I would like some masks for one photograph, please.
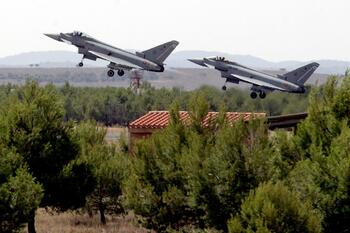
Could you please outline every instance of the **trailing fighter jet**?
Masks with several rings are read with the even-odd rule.
[[[189,59],[189,61],[201,66],[208,67],[212,67],[221,72],[221,76],[226,79],[225,84],[222,89],[226,91],[226,83],[229,82],[237,84],[241,82],[252,84],[251,91],[251,98],[256,99],[259,92],[259,97],[263,99],[266,97],[266,93],[276,90],[284,92],[297,93],[305,93],[305,83],[319,66],[319,63],[311,63],[283,75],[274,75],[268,74],[246,67],[235,62],[229,61],[222,57],[208,57],[210,58],[196,59]]]
[[[178,46],[179,42],[175,41],[171,41],[148,50],[141,52],[132,53],[112,46],[98,40],[84,33],[76,31],[72,33],[46,34],[45,35],[60,42],[64,42],[78,47],[78,53],[83,55],[82,61],[77,65],[82,68],[84,59],[88,59],[96,61],[97,59],[101,59],[111,62],[108,66],[109,70],[107,73],[109,77],[113,77],[116,69],[119,76],[123,76],[126,70],[138,69],[156,72],[164,72],[164,61],[172,52]]]

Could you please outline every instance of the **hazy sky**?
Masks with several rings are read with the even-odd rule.
[[[187,50],[196,50],[219,51],[236,54],[248,54],[274,61],[298,59],[296,60],[329,59],[350,60],[350,0],[191,0],[38,0],[1,0],[0,11],[1,38],[0,57],[33,51],[62,50],[76,51],[73,47],[52,40],[43,36],[42,33],[67,32],[75,30],[81,30],[101,40],[122,48],[144,50],[166,41],[175,39],[181,42],[176,51]]]

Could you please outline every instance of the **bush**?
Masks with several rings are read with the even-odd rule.
[[[38,207],[43,195],[41,185],[37,183],[33,177],[27,172],[27,169],[23,168],[23,164],[20,157],[14,153],[4,149],[1,149],[0,156],[0,227],[0,232],[16,232],[20,230],[24,223],[26,223],[30,218],[32,214]]]
[[[311,232],[315,233],[322,232],[321,219],[309,205],[303,203],[298,199],[297,194],[291,191],[279,181],[277,184],[267,183],[259,186],[256,191],[252,191],[242,204],[240,214],[229,221],[228,226],[230,233],[257,232],[262,232],[266,233],[271,232],[279,233],[294,232]]]
[[[13,150],[20,156],[22,161],[28,168],[28,170],[44,188],[44,195],[40,204],[41,207],[53,207],[59,210],[64,210],[80,207],[85,204],[85,197],[90,191],[90,170],[88,166],[82,163],[76,165],[75,161],[78,155],[79,146],[73,137],[73,124],[64,122],[64,112],[63,103],[53,86],[40,87],[36,82],[27,82],[26,84],[11,95],[5,104],[1,106],[0,117],[0,141],[4,146]],[[35,211],[33,211],[28,226],[28,232],[35,232]]]
[[[114,214],[124,213],[124,209],[122,205],[121,197],[122,193],[122,184],[128,175],[129,167],[130,167],[129,162],[128,155],[119,152],[116,145],[108,144],[104,141],[106,130],[103,126],[99,125],[96,122],[91,121],[87,122],[83,122],[78,125],[76,131],[76,136],[79,141],[81,148],[79,161],[83,161],[91,166],[93,178],[95,182],[93,186],[93,191],[87,198],[86,206],[89,213],[97,211],[100,213],[100,220],[102,224],[106,224],[106,220],[105,213]]]

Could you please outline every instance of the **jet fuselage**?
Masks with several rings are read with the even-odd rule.
[[[233,62],[223,61],[216,61],[206,58],[202,59],[206,65],[214,68],[226,74],[223,78],[227,78],[231,75],[234,75],[241,76],[269,83],[275,86],[280,88],[279,91],[284,91],[296,93],[305,93],[305,88],[272,75],[263,73],[263,72],[252,69]],[[235,79],[233,76],[227,79]],[[237,80],[233,80],[234,82]]]
[[[138,69],[142,69],[155,72],[164,72],[164,66],[144,58],[141,53],[140,55],[136,54],[117,48],[106,43],[102,42],[84,34],[64,33],[57,34],[45,34],[48,36],[56,40],[70,44],[78,47],[80,54],[83,54],[86,59],[96,60],[100,56],[96,56],[94,53],[102,54],[108,57],[113,57],[114,60],[120,60],[120,63]],[[113,62],[108,66],[111,68],[117,69],[117,67],[113,67]]]

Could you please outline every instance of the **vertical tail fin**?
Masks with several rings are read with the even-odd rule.
[[[174,50],[178,45],[180,43],[176,41],[171,41],[153,48],[142,52],[143,57],[156,63],[160,65],[163,65],[163,63],[166,59]]]
[[[319,66],[319,64],[314,62],[299,68],[295,70],[285,74],[281,76],[280,77],[285,80],[291,82],[300,86],[304,85],[305,83],[311,76]]]

